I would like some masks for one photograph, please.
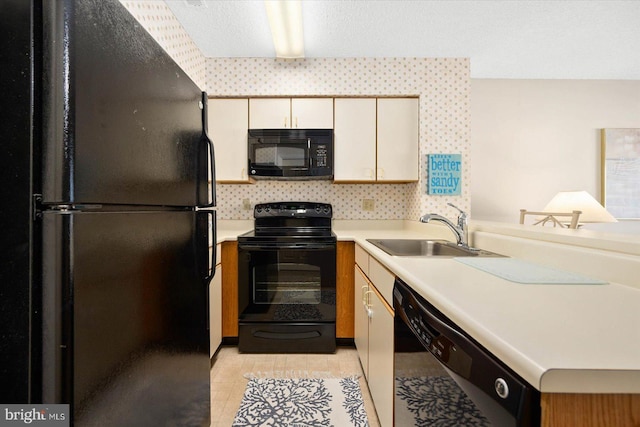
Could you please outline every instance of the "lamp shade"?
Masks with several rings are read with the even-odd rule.
[[[615,218],[596,200],[586,191],[564,191],[556,194],[551,201],[547,204],[543,210],[545,212],[570,212],[574,210],[578,210],[582,212],[579,218],[580,223],[589,222],[618,222]]]

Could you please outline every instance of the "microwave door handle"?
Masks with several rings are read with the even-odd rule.
[[[311,146],[311,138],[307,138],[307,157],[309,160],[309,168],[312,168],[313,164],[312,166],[313,159],[312,158],[310,146]]]

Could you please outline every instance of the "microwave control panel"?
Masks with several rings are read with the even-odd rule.
[[[319,144],[315,146],[315,166],[318,167],[327,167],[328,165],[327,158],[328,160],[328,150],[327,145],[323,144]]]

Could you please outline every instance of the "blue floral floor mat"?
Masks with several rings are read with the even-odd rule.
[[[358,378],[355,376],[342,378],[253,378],[249,380],[239,409],[233,423],[233,427],[256,426],[291,427],[342,426],[368,427],[368,422]]]

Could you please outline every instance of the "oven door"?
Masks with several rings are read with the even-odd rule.
[[[330,243],[310,242],[261,242],[254,243],[240,242],[238,246],[238,276],[239,322],[274,322],[278,323],[299,322],[335,322],[336,286],[336,241]]]

